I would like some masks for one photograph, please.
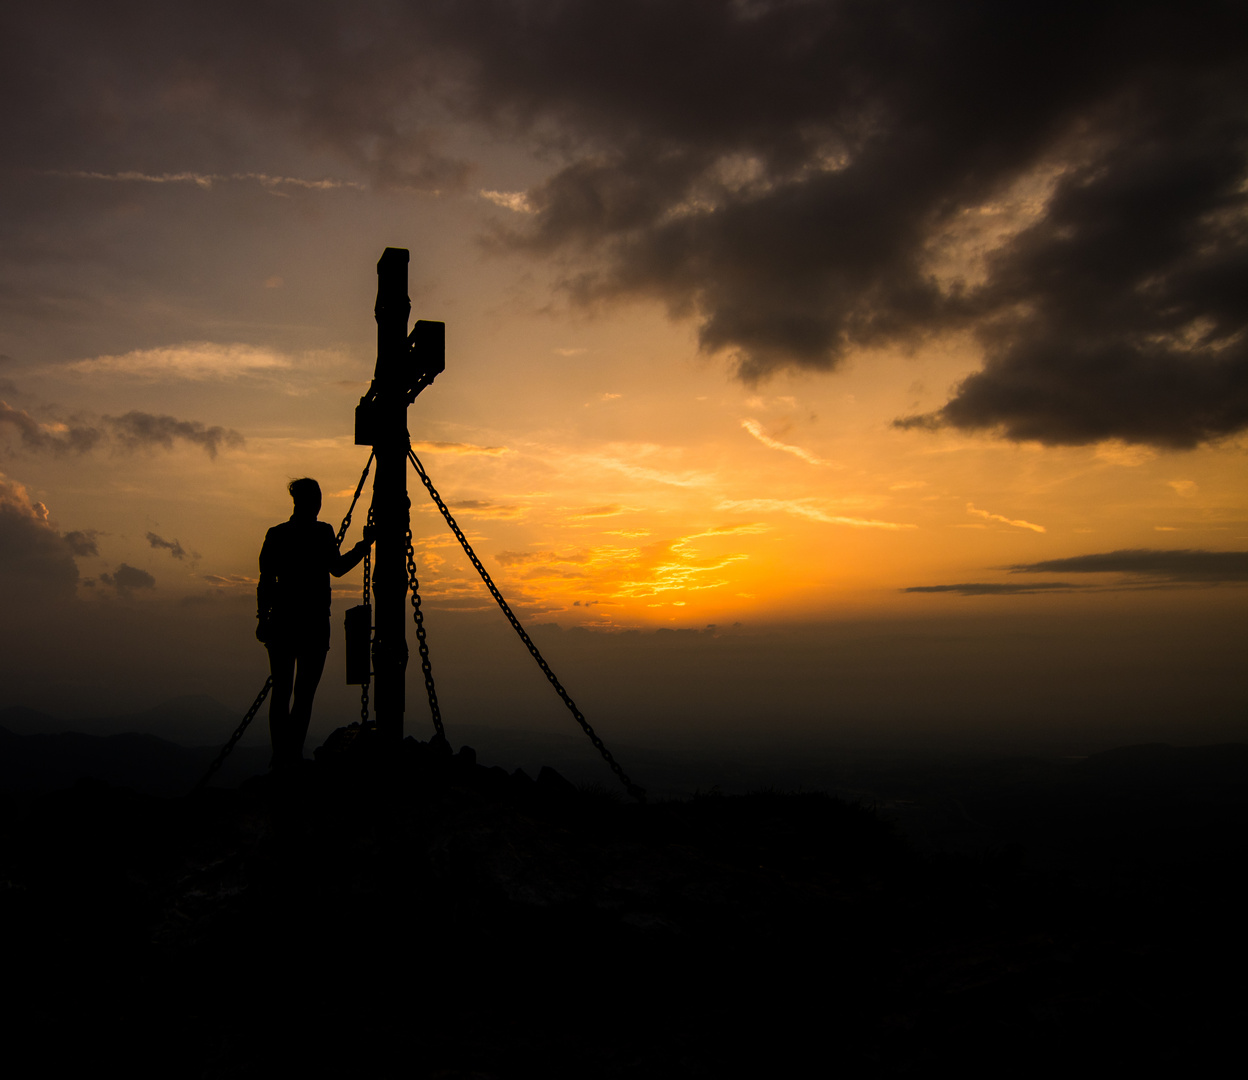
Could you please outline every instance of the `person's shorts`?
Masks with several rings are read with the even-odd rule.
[[[301,654],[319,651],[324,652],[330,648],[330,626],[328,620],[318,618],[314,620],[299,620],[274,621],[266,647],[270,650],[291,651]]]

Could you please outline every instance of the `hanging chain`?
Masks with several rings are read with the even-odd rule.
[[[511,625],[523,642],[543,673],[592,743],[631,795],[639,801],[644,801],[645,790],[630,780],[566,691],[508,605],[433,485],[419,460],[409,445],[408,456],[424,485],[475,568]],[[409,530],[409,567],[412,574],[413,590],[413,604],[416,605],[414,567],[411,563],[411,543]],[[423,646],[423,633],[418,624],[418,630]]]
[[[361,493],[375,455],[375,449],[371,451],[354,493],[351,503],[337,533],[336,544],[340,549],[351,522],[353,512]],[[371,569],[371,544],[366,550],[364,558],[363,605],[370,606]],[[367,724],[369,713],[369,696],[370,682],[366,681],[362,684],[361,697],[361,724]],[[374,523],[374,508],[370,505],[367,520],[369,527]],[[370,658],[370,676],[371,674],[371,656]]]
[[[195,790],[199,790],[205,787],[211,778],[221,766],[236,744],[241,738],[248,726],[257,713],[272,687],[274,679],[270,676],[244,717],[240,724],[196,786]]]
[[[432,718],[437,737],[445,741],[445,735],[429,655],[418,587],[417,569],[414,556],[413,537],[410,526],[406,533],[406,556],[411,602],[418,643],[418,648],[427,691]]]
[[[350,505],[337,533],[336,544],[340,548],[351,523],[353,511],[360,496],[366,479],[375,456],[375,449],[370,454],[356,488]],[[372,508],[370,508],[368,521],[372,523]]]
[[[362,605],[371,606],[371,570],[372,548],[371,543],[365,550],[363,561]],[[365,526],[372,528],[374,524],[374,508],[370,506]]]
[[[371,544],[366,549],[363,562],[363,573],[362,604],[371,609]],[[360,725],[367,725],[369,721],[369,696],[371,677],[371,628],[370,631],[369,678],[362,683],[361,690]],[[368,528],[374,525],[374,508],[370,506],[366,522]]]

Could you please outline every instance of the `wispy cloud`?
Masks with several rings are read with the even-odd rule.
[[[585,550],[562,554],[551,550],[528,551],[530,552],[502,551],[493,556],[500,565],[507,567],[546,566],[563,563],[584,564],[590,560],[590,556]]]
[[[467,499],[448,503],[451,509],[457,513],[477,517],[504,519],[513,519],[521,517],[525,512],[525,508],[517,505],[503,505],[483,500]]]
[[[973,504],[967,503],[967,513],[991,521],[1000,522],[1015,527],[1042,533],[1047,531],[1044,526],[1032,523],[1019,519],[1010,519],[1004,516],[975,508]]]
[[[256,578],[235,574],[203,574],[203,579],[216,588],[253,588],[257,582]]]
[[[179,172],[147,173],[136,171],[105,172],[85,170],[54,170],[43,172],[45,176],[116,183],[172,184],[188,184],[204,189],[210,189],[217,184],[233,182],[252,182],[271,190],[287,187],[321,191],[340,189],[363,190],[364,184],[353,181],[330,178],[310,179],[253,172],[223,174],[186,171]]]
[[[693,540],[744,535],[757,535],[771,531],[773,527],[763,523],[746,523],[711,527],[699,532],[693,533],[674,542],[673,547],[679,549],[687,547]]]
[[[758,441],[770,448],[791,454],[813,465],[837,468],[844,468],[839,463],[821,458],[801,447],[781,442],[769,436],[764,432],[760,423],[753,419],[748,418],[741,421],[741,426]]]
[[[175,378],[197,381],[235,379],[246,376],[269,375],[291,369],[294,365],[291,358],[265,348],[242,344],[221,344],[210,342],[188,342],[179,345],[148,349],[81,360],[69,365],[69,371],[84,376],[103,375],[126,376],[148,380]]]
[[[600,505],[582,508],[560,508],[560,513],[564,515],[563,520],[570,522],[587,521],[616,516],[626,513],[639,512],[642,508],[613,504]]]
[[[621,582],[611,597],[621,599],[637,599],[669,592],[703,591],[722,587],[730,583],[730,579],[724,577],[706,578],[705,576],[725,569],[733,564],[748,559],[745,553],[725,555],[715,561],[702,563],[663,561],[653,566],[648,574],[634,579]]]
[[[454,442],[426,441],[412,441],[411,445],[413,450],[418,452],[435,453],[455,455],[480,455],[497,456],[510,453],[509,448],[502,446],[482,446],[473,444]]]
[[[965,596],[998,595],[1022,595],[1043,592],[1063,592],[1081,589],[1083,585],[1060,582],[1037,582],[1029,584],[997,583],[968,583],[910,587],[899,590],[905,593],[954,593]]]
[[[478,194],[483,198],[503,208],[520,213],[530,214],[536,212],[526,192],[507,192],[481,189]]]
[[[1142,465],[1157,457],[1157,451],[1150,447],[1141,445],[1124,443],[1118,440],[1112,440],[1099,444],[1095,451],[1095,458],[1109,464],[1130,468]]]
[[[859,528],[874,528],[890,530],[913,529],[917,528],[915,524],[898,523],[833,514],[822,508],[812,499],[785,500],[779,499],[753,499],[749,500],[720,500],[717,509],[725,511],[748,512],[758,513],[767,512],[782,512],[820,522]]]
[[[713,535],[730,535],[735,528],[730,526],[717,530],[709,530],[676,538],[668,542],[648,546],[633,568],[633,573],[617,583],[609,595],[617,599],[634,599],[655,596],[663,593],[701,591],[718,588],[730,583],[730,578],[717,575],[734,564],[749,559],[746,553],[731,553],[709,558],[699,558],[693,541]],[[755,526],[744,526],[741,531],[755,531]]]
[[[710,474],[691,470],[680,472],[657,469],[607,456],[594,456],[582,459],[587,463],[621,473],[629,478],[650,483],[657,483],[686,488],[708,487],[714,483],[714,477]]]
[[[698,542],[767,531],[768,526],[756,523],[712,527],[641,547],[601,545],[560,550],[502,551],[494,559],[507,570],[514,589],[528,602],[571,607],[575,598],[585,607],[587,594],[601,600],[621,601],[719,588],[731,582],[727,569],[749,558],[745,552],[701,554]]]

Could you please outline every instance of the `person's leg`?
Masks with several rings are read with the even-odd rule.
[[[269,655],[273,685],[270,692],[269,715],[272,755],[270,769],[283,764],[291,757],[290,746],[292,740],[290,704],[291,695],[295,680],[296,653],[292,646],[279,642],[271,642],[265,646]]]
[[[326,662],[327,648],[318,642],[300,647],[294,686],[294,700],[290,715],[290,741],[289,750],[291,760],[297,761],[302,758],[304,744],[309,726],[314,698]]]

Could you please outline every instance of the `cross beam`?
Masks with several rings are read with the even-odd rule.
[[[378,732],[384,741],[396,743],[402,741],[408,652],[406,640],[408,577],[406,558],[411,507],[407,491],[407,406],[444,368],[445,323],[419,320],[409,335],[407,326],[411,308],[408,292],[408,249],[386,248],[377,264],[378,288],[375,308],[378,348],[373,382],[356,409],[356,445],[373,445],[376,456],[372,505],[376,530],[372,590],[374,607],[373,672],[375,681],[374,704]]]

